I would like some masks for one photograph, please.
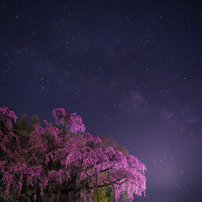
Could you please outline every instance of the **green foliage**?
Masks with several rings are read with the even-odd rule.
[[[109,186],[105,188],[99,188],[98,190],[99,198],[99,202],[107,202],[112,200],[112,188]],[[97,190],[95,187],[94,192],[94,200],[92,201],[97,202]]]
[[[26,131],[26,127],[27,121],[26,122],[27,116],[27,114],[24,114],[20,116],[19,120],[16,124],[16,129],[17,127],[18,132],[25,131]]]
[[[36,114],[32,115],[32,116],[29,121],[29,125],[28,130],[29,133],[35,130],[35,126],[34,125],[38,123],[39,123],[39,118],[37,114]]]
[[[126,191],[122,192],[120,195],[121,197],[120,198],[122,202],[130,202],[130,198],[128,196]]]
[[[30,119],[29,120],[29,124],[27,129],[27,114],[24,114],[20,116],[19,120],[15,125],[15,129],[17,129],[18,133],[18,135],[27,135],[29,133],[33,132],[35,130],[35,126],[33,126],[39,122],[39,118],[37,114],[32,115]]]

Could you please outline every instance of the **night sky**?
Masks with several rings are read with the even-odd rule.
[[[202,71],[202,7],[200,1],[174,0],[157,1],[149,0],[138,0],[134,1],[124,0],[79,1],[21,0],[2,0],[0,6],[0,105],[6,106],[12,109],[18,117],[25,113],[30,117],[34,114],[38,115],[42,124],[44,119],[53,123],[52,110],[56,108],[64,108],[71,113],[75,112],[81,116],[88,132],[94,135],[112,136],[121,146],[125,146],[128,151],[146,165],[147,191],[147,197],[135,197],[134,202],[198,202],[202,200]]]

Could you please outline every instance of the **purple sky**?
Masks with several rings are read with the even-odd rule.
[[[202,167],[201,159],[202,155],[202,48],[202,8],[199,1],[176,0],[154,1],[149,0],[125,1],[120,0],[114,1],[75,1],[61,0],[53,1],[11,0],[0,3],[0,59],[1,63],[0,74],[0,104],[12,108],[18,117],[24,113],[29,117],[33,114],[37,114],[40,118],[41,124],[44,119],[54,122],[51,113],[54,108],[64,108],[71,113],[75,112],[82,117],[88,132],[94,135],[113,136],[120,146],[125,146],[128,151],[146,165],[147,189],[148,196],[133,199],[137,202],[160,202],[164,201],[181,202],[198,202],[202,197],[202,177],[201,173]]]

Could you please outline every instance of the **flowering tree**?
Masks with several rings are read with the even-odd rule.
[[[146,191],[146,179],[144,175],[146,168],[140,161],[133,156],[129,155],[123,155],[123,153],[115,150],[111,147],[104,150],[101,147],[102,142],[100,138],[92,135],[86,132],[81,117],[75,114],[70,114],[65,110],[60,108],[53,110],[53,115],[56,120],[56,124],[62,125],[62,129],[49,123],[45,119],[46,127],[44,128],[38,124],[35,125],[35,130],[27,135],[18,134],[13,125],[16,119],[15,114],[6,107],[0,107],[0,119],[1,123],[0,134],[0,188],[1,201],[12,201],[92,201],[94,198],[94,192],[95,188],[101,189],[107,192],[112,185],[115,190],[115,197],[119,198],[121,192],[126,191],[129,198],[133,200],[133,193],[140,195]]]

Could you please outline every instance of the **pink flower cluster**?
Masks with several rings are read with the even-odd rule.
[[[52,114],[56,120],[56,124],[60,125],[61,124],[64,128],[68,129],[73,133],[83,132],[85,131],[85,127],[83,123],[82,122],[82,118],[79,116],[75,114],[77,113],[69,114],[65,109],[61,108],[57,108],[53,110]]]
[[[0,142],[5,143],[0,145],[0,150],[5,155],[0,158],[0,172],[3,176],[2,180],[4,187],[4,194],[9,198],[16,201],[22,194],[34,201],[38,199],[45,201],[45,200],[54,201],[58,199],[66,201],[76,198],[77,202],[81,197],[83,201],[92,201],[94,196],[93,191],[96,186],[96,175],[97,177],[97,186],[103,188],[114,185],[115,189],[116,197],[119,198],[121,192],[126,191],[131,200],[133,199],[133,194],[141,195],[146,192],[145,165],[133,156],[130,155],[124,156],[122,152],[115,150],[111,147],[104,150],[99,147],[102,143],[101,139],[86,132],[81,117],[75,114],[70,114],[65,110],[60,108],[53,110],[53,115],[56,119],[56,124],[62,124],[65,128],[59,129],[46,121],[46,127],[44,128],[39,124],[35,125],[35,130],[31,133],[27,135],[18,135],[14,140],[9,137],[14,137],[13,122],[7,120],[16,120],[15,114],[4,107],[0,107],[0,118],[5,124],[6,130],[1,128],[0,133]]]
[[[0,108],[0,120],[4,123],[8,130],[12,130],[13,123],[12,122],[12,121],[16,122],[17,117],[14,112],[8,109],[8,107],[3,107],[5,106],[1,107]]]

